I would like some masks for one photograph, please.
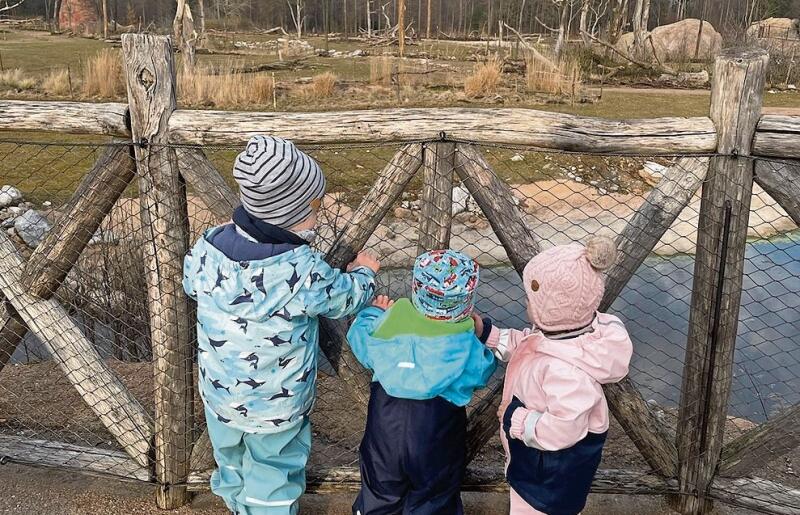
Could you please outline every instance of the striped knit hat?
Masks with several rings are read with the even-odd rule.
[[[253,216],[265,222],[288,229],[306,220],[312,213],[312,202],[323,198],[326,187],[326,180],[320,167],[313,159],[298,149],[292,142],[276,137],[258,135],[250,139],[244,152],[237,156],[233,170],[233,175],[240,188],[240,199],[245,210]]]

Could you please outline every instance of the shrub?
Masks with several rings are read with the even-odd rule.
[[[464,88],[465,94],[469,97],[483,97],[495,94],[499,85],[502,73],[502,63],[500,59],[495,56],[483,63],[476,65],[473,74],[467,77],[464,84]]]
[[[82,87],[83,94],[90,97],[113,98],[121,95],[123,91],[123,87],[121,57],[118,52],[111,49],[103,49],[97,54],[89,59],[84,65]]]
[[[193,105],[212,105],[216,107],[238,107],[252,105],[264,105],[272,103],[273,93],[273,81],[269,75],[253,73],[243,73],[231,67],[216,70],[206,67],[196,66],[194,67],[185,67],[178,73],[178,86],[179,100],[186,104]]]
[[[573,89],[581,84],[582,74],[578,59],[566,59],[556,63],[555,69],[545,64],[533,54],[528,54],[526,58],[526,78],[528,90],[538,92],[560,95],[570,95],[574,93]]]
[[[42,88],[47,94],[55,96],[63,96],[71,94],[70,79],[68,70],[64,69],[51,71],[42,82]]]
[[[315,76],[310,84],[306,84],[299,87],[296,93],[298,97],[309,101],[327,98],[331,97],[335,90],[336,84],[338,79],[336,75],[330,72],[327,72],[322,74]]]
[[[19,90],[26,90],[34,88],[36,83],[34,79],[26,76],[24,74],[21,69],[11,69],[0,72],[0,88]]]

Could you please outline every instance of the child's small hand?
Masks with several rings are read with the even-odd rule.
[[[358,267],[367,267],[377,274],[380,269],[380,263],[372,253],[368,251],[361,251],[351,263],[346,267],[347,273]]]
[[[394,303],[394,301],[389,299],[389,297],[384,295],[379,295],[372,301],[372,306],[379,308],[385,311],[389,309]]]
[[[484,329],[484,325],[482,317],[477,312],[473,312],[471,316],[474,322],[474,329],[476,336],[480,338],[483,334]]]

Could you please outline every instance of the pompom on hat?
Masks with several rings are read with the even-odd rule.
[[[616,262],[617,250],[614,241],[605,237],[593,237],[585,245],[573,244],[554,247],[538,254],[526,266],[523,273],[524,287],[528,301],[528,313],[534,325],[545,332],[557,332],[575,330],[588,326],[593,320],[598,309],[604,293],[605,285],[604,271],[610,268]]]
[[[474,309],[474,294],[479,280],[479,265],[465,254],[451,250],[437,250],[422,254],[416,259],[413,271],[412,286],[412,302],[416,309],[430,319],[451,322],[459,322],[469,317]]]

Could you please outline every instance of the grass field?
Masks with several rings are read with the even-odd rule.
[[[428,61],[414,60],[414,67],[442,67],[444,71],[424,82],[388,87],[369,83],[374,61],[368,58],[306,56],[302,69],[276,72],[279,94],[278,111],[355,109],[397,107],[478,107],[485,106],[532,107],[536,109],[619,119],[671,116],[707,116],[710,95],[708,91],[605,89],[593,85],[585,90],[596,101],[587,103],[552,102],[543,97],[521,91],[518,76],[504,74],[502,91],[494,98],[467,99],[463,93],[463,78],[475,65],[466,60],[480,48],[449,42],[438,42],[409,46],[409,52],[429,55]],[[34,200],[59,202],[67,199],[97,156],[97,148],[83,145],[106,143],[108,138],[64,134],[0,132],[0,184],[15,184]],[[77,99],[81,92],[77,84],[87,60],[111,45],[96,40],[29,31],[0,31],[0,58],[6,70],[17,68],[40,82],[54,69],[68,68],[76,83],[72,97]],[[368,188],[378,172],[397,150],[391,145],[369,149],[317,149],[315,154],[332,176],[332,184],[356,198]],[[534,180],[540,177],[548,163],[561,166],[584,166],[589,172],[587,179],[602,182],[604,173],[611,169],[603,157],[584,157],[527,153],[523,161],[512,161],[515,150],[495,149],[487,156],[506,179],[517,182]],[[200,66],[215,65],[235,61],[235,67],[276,61],[278,44],[275,36],[236,34],[211,36],[210,47],[220,52],[240,41],[263,46],[256,49],[235,50],[246,55],[198,55]],[[295,95],[296,81],[328,71],[335,73],[340,78],[336,93],[330,97],[310,98]],[[765,95],[765,107],[800,107],[800,94],[787,92]],[[238,149],[213,149],[207,153],[221,171],[227,173]],[[0,98],[42,98],[42,91],[1,91]],[[330,41],[327,48],[343,51],[351,51],[359,47],[357,42]],[[239,109],[272,110],[271,102],[267,105],[244,105]],[[325,48],[325,42],[319,37],[308,40],[314,48]],[[392,48],[365,47],[369,53],[381,53]],[[117,99],[125,101],[121,89]],[[625,169],[625,165],[614,164],[614,168]],[[28,142],[24,146],[13,142]]]

